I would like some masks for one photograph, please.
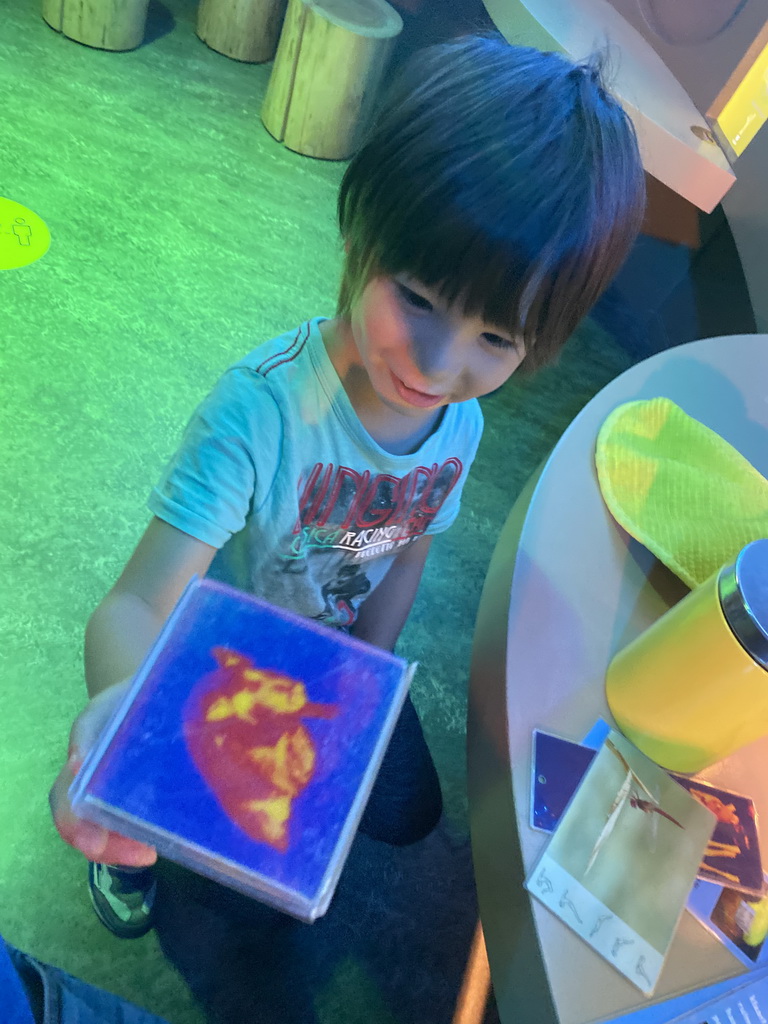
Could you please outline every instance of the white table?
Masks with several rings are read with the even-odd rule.
[[[468,727],[468,764],[471,831],[480,909],[495,992],[503,1024],[589,1024],[648,1004],[639,992],[521,887],[548,837],[529,828],[531,732],[538,727],[579,741],[599,716],[611,721],[604,697],[604,674],[611,657],[686,592],[682,584],[616,524],[602,501],[594,466],[594,444],[599,427],[612,409],[626,401],[665,395],[735,446],[760,471],[768,477],[768,335],[711,338],[668,350],[635,366],[609,384],[577,416],[514,507],[496,546],[482,595],[473,650]],[[657,987],[655,1001],[740,973],[741,965],[689,915],[684,915]],[[764,812],[759,818],[762,849],[768,852],[768,739],[762,740],[701,776],[752,796]]]

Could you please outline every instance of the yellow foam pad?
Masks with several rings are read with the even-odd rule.
[[[732,561],[745,544],[768,535],[768,482],[743,456],[715,432],[689,416],[669,399],[661,398],[630,402],[617,407],[606,419],[598,434],[595,457],[600,489],[611,514],[628,533],[642,543],[691,588],[705,581],[721,566]]]

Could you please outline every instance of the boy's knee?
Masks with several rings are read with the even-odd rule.
[[[397,828],[392,833],[389,839],[384,840],[391,845],[401,847],[409,846],[426,838],[436,827],[442,815],[442,796],[438,794],[431,807],[422,811],[420,815],[412,820],[399,823]]]
[[[442,815],[443,803],[439,785],[430,792],[422,794],[420,799],[411,801],[405,806],[390,807],[387,814],[376,813],[377,807],[372,809],[373,813],[366,812],[361,820],[359,831],[371,838],[393,846],[402,847],[411,845],[427,837],[436,827]]]

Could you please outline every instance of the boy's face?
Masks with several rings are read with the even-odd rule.
[[[436,292],[405,274],[379,276],[370,280],[351,309],[350,325],[357,352],[375,393],[386,406],[414,417],[423,416],[425,411],[488,394],[503,384],[519,366],[525,353],[522,341],[477,317],[467,315],[456,306],[447,306]]]

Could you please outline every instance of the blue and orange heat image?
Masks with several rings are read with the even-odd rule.
[[[108,819],[110,826],[158,847],[160,855],[270,900],[310,919],[329,899],[337,867],[345,858],[388,737],[408,685],[407,664],[393,655],[270,605],[218,582],[207,579],[190,584],[97,758],[82,778],[83,803]]]
[[[184,709],[184,738],[193,761],[227,815],[251,838],[268,844],[283,853],[289,846],[292,804],[311,781],[316,769],[318,754],[311,735],[303,723],[307,719],[332,719],[339,713],[337,704],[312,702],[308,697],[305,684],[288,676],[255,666],[249,658],[233,650],[218,647],[210,651],[220,668],[195,687]]]

